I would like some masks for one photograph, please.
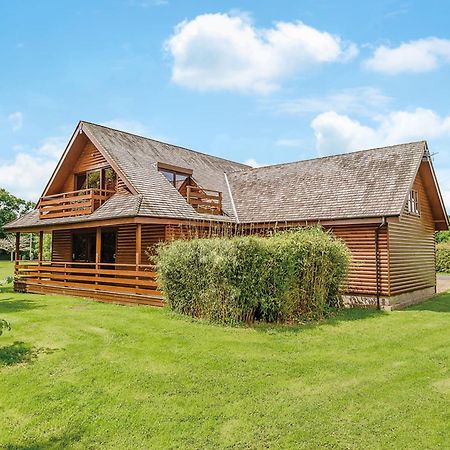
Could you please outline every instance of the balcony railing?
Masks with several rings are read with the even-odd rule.
[[[40,219],[57,218],[70,217],[91,214],[110,197],[116,192],[102,189],[85,189],[69,192],[41,197],[39,204],[39,209]]]
[[[198,212],[207,214],[218,215],[222,214],[222,193],[219,191],[205,189],[195,186],[187,186],[187,194],[186,199],[189,204]]]
[[[137,298],[139,304],[139,298],[151,300],[156,304],[162,304],[162,294],[158,288],[155,269],[153,265],[118,264],[108,263],[96,263],[33,261],[17,261],[15,267],[15,286],[19,291],[32,292],[37,290],[45,292],[55,288],[65,292],[75,291],[74,295],[79,295],[83,291],[87,297],[91,293],[98,294],[95,296],[105,297],[117,295],[130,295]]]

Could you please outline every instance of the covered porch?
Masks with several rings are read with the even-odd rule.
[[[51,293],[82,296],[115,303],[163,305],[162,294],[157,287],[155,267],[149,260],[152,246],[165,239],[164,228],[159,225],[126,224],[117,226],[105,226],[50,230],[42,229],[37,232],[38,245],[37,260],[22,260],[20,252],[20,232],[16,232],[16,249],[14,287],[18,292]],[[44,256],[44,233],[52,233],[51,258]]]

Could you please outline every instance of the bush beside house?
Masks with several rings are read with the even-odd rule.
[[[341,306],[340,289],[347,275],[350,259],[350,253],[345,244],[320,228],[309,228],[279,232],[269,237],[247,236],[224,238],[177,240],[158,247],[157,264],[160,285],[164,293],[167,304],[174,310],[180,313],[221,323],[235,323],[257,320],[270,322],[283,321],[299,321],[323,317],[328,308]]]
[[[442,242],[437,244],[436,249],[436,271],[441,272],[450,273],[450,242]]]

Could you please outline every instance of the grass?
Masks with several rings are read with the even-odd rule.
[[[398,449],[447,448],[450,441],[450,294],[443,294],[426,303],[406,310],[387,313],[370,310],[347,310],[324,323],[300,327],[225,328],[181,318],[164,309],[107,305],[78,298],[11,293],[11,288],[0,288],[0,317],[11,322],[12,330],[0,337],[0,449],[72,449],[225,448],[231,449],[288,448],[394,448]]]
[[[12,276],[14,268],[14,263],[9,261],[0,260],[0,284],[7,276]]]

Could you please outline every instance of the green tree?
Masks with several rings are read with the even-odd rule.
[[[445,243],[450,242],[450,231],[439,231],[435,233],[435,237],[436,243]],[[450,216],[448,216],[448,217],[450,221]]]
[[[16,219],[22,215],[28,212],[34,208],[34,202],[24,200],[16,197],[4,189],[0,187],[0,239],[4,239],[8,236],[6,232],[3,227],[8,223]]]

